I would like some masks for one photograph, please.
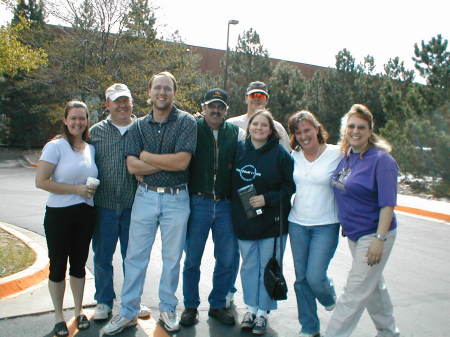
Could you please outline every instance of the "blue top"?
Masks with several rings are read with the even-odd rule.
[[[343,229],[343,234],[353,241],[357,241],[361,236],[376,233],[378,224],[380,209],[387,206],[396,207],[398,166],[394,158],[388,153],[380,149],[373,147],[363,154],[362,159],[359,153],[350,152],[349,156],[345,156],[340,162],[333,175],[332,184],[338,208],[338,217]],[[392,219],[391,225],[389,230],[395,229],[397,225],[395,213]]]
[[[195,118],[188,113],[173,107],[167,119],[162,122],[158,122],[154,120],[152,111],[144,117],[140,118],[132,125],[128,131],[129,135],[126,139],[125,148],[125,156],[134,156],[139,158],[140,153],[144,150],[156,154],[172,154],[182,152],[195,153],[197,137],[196,127],[197,129]],[[156,186],[173,187],[188,183],[188,169],[180,171],[161,171],[154,174],[144,176],[144,182],[151,186]]]

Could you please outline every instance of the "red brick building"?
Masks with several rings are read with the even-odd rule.
[[[223,70],[219,64],[225,55],[225,51],[218,49],[204,47],[189,45],[185,46],[190,49],[192,53],[197,54],[201,56],[200,65],[200,69],[203,71],[208,71],[215,75],[223,74]],[[318,71],[328,69],[324,67],[297,62],[280,60],[281,59],[269,58],[275,64],[281,61],[285,62],[299,69],[305,78],[311,79],[317,70]]]

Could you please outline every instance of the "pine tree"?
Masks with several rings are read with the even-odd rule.
[[[12,25],[18,24],[20,21],[20,17],[24,18],[28,22],[33,26],[42,26],[45,22],[44,23],[45,18],[44,5],[42,0],[38,2],[35,0],[19,0],[14,10],[14,15],[12,21]]]

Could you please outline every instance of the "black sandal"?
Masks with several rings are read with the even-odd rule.
[[[89,328],[90,326],[90,322],[87,317],[83,314],[81,314],[76,318],[77,326],[78,330],[85,330]]]
[[[61,337],[65,337],[69,336],[69,332],[67,327],[66,322],[62,321],[56,324],[55,325],[53,331],[54,336]]]

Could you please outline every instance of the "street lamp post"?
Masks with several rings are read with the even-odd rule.
[[[239,23],[239,21],[237,20],[230,20],[228,21],[227,32],[227,38],[226,49],[225,60],[224,79],[224,89],[226,92],[227,88],[228,70],[228,64],[229,46],[229,35],[230,25],[235,25]]]

